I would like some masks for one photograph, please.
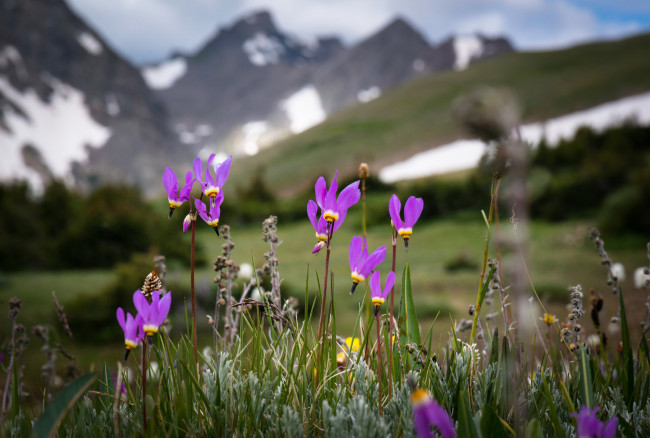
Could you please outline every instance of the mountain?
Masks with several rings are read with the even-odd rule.
[[[219,145],[237,129],[245,129],[248,123],[265,123],[270,122],[278,129],[288,131],[291,122],[281,104],[309,83],[310,77],[316,67],[322,64],[343,48],[341,42],[334,38],[320,39],[309,44],[301,41],[278,30],[268,12],[262,11],[252,14],[221,30],[195,54],[185,58],[186,70],[173,84],[157,91],[168,107],[181,142],[198,147],[206,145]]]
[[[505,39],[492,40],[481,36],[468,36],[464,41],[477,40],[477,44],[456,44],[459,49],[454,51],[453,39],[444,42],[442,47],[433,46],[404,19],[397,18],[375,34],[350,47],[344,47],[338,38],[324,38],[310,43],[304,42],[278,29],[268,11],[260,11],[249,15],[222,29],[194,55],[178,56],[158,66],[149,66],[142,72],[150,85],[167,104],[180,141],[197,149],[225,149],[231,152],[253,154],[277,141],[310,128],[342,108],[371,100],[388,91],[417,77],[444,70],[465,68],[471,61],[514,50]],[[447,54],[445,46],[451,44],[452,51]],[[440,54],[446,55],[442,61],[437,58]]]
[[[160,193],[160,175],[165,166],[182,167],[196,156],[214,152],[253,155],[271,145],[310,128],[346,108],[371,101],[412,80],[439,71],[465,68],[469,63],[484,57],[513,50],[506,39],[497,44],[487,38],[467,36],[463,45],[452,38],[439,46],[430,44],[406,20],[398,18],[373,35],[349,47],[333,36],[306,41],[278,29],[268,11],[256,11],[221,29],[195,53],[176,53],[164,62],[137,69],[113,51],[99,35],[85,23],[61,0],[3,1],[0,16],[0,139],[3,155],[0,165],[0,180],[27,179],[36,189],[56,177],[87,190],[109,181],[137,185],[149,193]]]
[[[408,82],[370,102],[341,110],[310,130],[288,138],[255,156],[241,159],[232,167],[230,181],[236,186],[247,186],[250,173],[260,172],[258,177],[269,183],[278,195],[290,195],[308,189],[321,174],[331,178],[337,169],[341,178],[355,178],[360,161],[369,163],[371,173],[377,176],[381,168],[421,152],[467,137],[452,115],[452,108],[457,98],[475,90],[478,85],[509,89],[519,98],[524,123],[540,122],[626,97],[650,91],[650,57],[646,56],[650,41],[650,33],[621,40],[586,44],[562,50],[526,53],[515,52],[471,63],[466,69],[423,76]]]
[[[37,188],[53,177],[74,181],[82,187],[90,188],[98,184],[111,181],[138,185],[146,189],[154,181],[159,184],[159,175],[165,163],[182,155],[174,136],[170,132],[165,107],[145,83],[139,71],[119,56],[61,0],[23,0],[16,2],[3,2],[0,18],[0,140],[4,156],[0,163],[0,175],[3,179],[26,178]]]

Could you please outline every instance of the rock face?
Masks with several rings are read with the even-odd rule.
[[[51,177],[70,179],[73,174],[77,183],[88,188],[107,181],[136,184],[145,187],[158,180],[164,162],[179,155],[179,147],[169,128],[165,107],[146,85],[139,71],[119,56],[61,0],[3,1],[0,6],[0,141],[5,156],[0,171],[1,179],[26,178],[36,186]]]
[[[422,35],[403,19],[397,18],[374,35],[346,49],[337,38],[324,39],[308,44],[286,34],[276,27],[269,13],[263,11],[252,14],[221,30],[195,54],[183,59],[187,66],[182,76],[158,92],[169,108],[180,141],[199,149],[226,149],[233,153],[253,153],[279,139],[301,131],[323,120],[330,114],[344,107],[369,101],[394,88],[421,75],[455,69],[462,69],[475,60],[513,50],[504,38],[490,39],[482,36],[452,37],[437,46],[431,46]]]
[[[277,129],[287,130],[290,122],[282,108],[282,103],[294,93],[308,85],[315,70],[333,56],[343,50],[341,42],[335,38],[321,39],[309,45],[278,31],[268,12],[259,12],[248,16],[229,27],[222,29],[195,54],[187,58],[187,72],[170,87],[158,91],[170,110],[179,137],[185,144],[194,144],[198,147],[219,145],[235,131],[248,123],[269,122]]]
[[[281,138],[307,129],[341,108],[375,99],[381,94],[419,76],[452,69],[462,69],[475,60],[513,50],[507,40],[479,36],[453,37],[434,47],[404,19],[396,19],[380,31],[351,47],[345,47],[336,36],[305,42],[278,29],[267,11],[257,11],[220,30],[195,54],[176,54],[161,64],[137,69],[118,55],[61,0],[0,0],[0,143],[4,157],[0,162],[0,179],[27,178],[36,188],[54,177],[88,188],[110,181],[138,185],[150,193],[160,194],[160,175],[166,165],[188,165],[197,154],[213,152],[253,154]]]

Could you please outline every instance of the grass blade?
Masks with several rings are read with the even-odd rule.
[[[51,437],[55,435],[59,424],[67,412],[88,389],[96,379],[95,373],[88,373],[81,376],[61,391],[54,399],[50,405],[37,420],[32,431],[32,438]]]

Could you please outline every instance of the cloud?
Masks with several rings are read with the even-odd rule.
[[[520,49],[543,49],[561,47],[594,39],[613,38],[650,28],[650,2],[643,0],[517,0],[230,0],[110,0],[66,0],[78,11],[121,53],[138,62],[162,59],[175,49],[192,52],[200,48],[220,27],[228,25],[251,10],[269,9],[282,30],[304,38],[311,38],[321,35],[339,35],[348,43],[354,43],[377,31],[398,15],[406,18],[432,42],[438,42],[451,34],[479,32],[489,35],[508,35]]]

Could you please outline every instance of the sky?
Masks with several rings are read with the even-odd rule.
[[[397,16],[405,18],[432,43],[436,43],[453,34],[465,34],[479,32],[489,36],[507,35],[519,50],[542,50],[565,47],[592,40],[617,38],[650,30],[650,0],[271,0],[64,0],[81,16],[119,53],[136,64],[156,62],[166,58],[174,51],[193,53],[217,33],[219,28],[227,27],[250,12],[266,9],[271,12],[278,27],[283,31],[304,39],[312,39],[318,36],[338,35],[348,45],[356,43],[382,28]]]

